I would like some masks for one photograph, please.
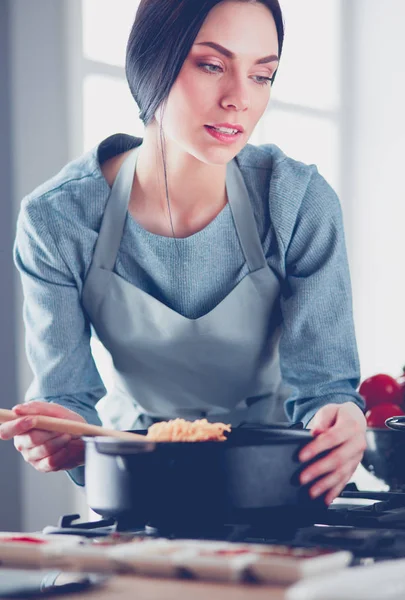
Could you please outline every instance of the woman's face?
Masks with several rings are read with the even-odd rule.
[[[184,151],[209,164],[226,164],[244,147],[265,110],[270,96],[270,80],[278,65],[278,39],[274,19],[268,8],[259,2],[249,3],[225,0],[210,11],[169,94],[162,122],[165,137],[174,142]]]

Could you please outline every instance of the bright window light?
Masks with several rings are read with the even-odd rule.
[[[118,66],[124,66],[126,44],[140,0],[82,0],[83,10],[82,14],[83,22],[83,54],[86,59]]]
[[[334,110],[338,108],[340,103],[340,39],[341,31],[340,14],[341,0],[281,0],[281,6],[285,23],[285,40],[280,64],[280,68],[275,81],[273,97],[279,101],[327,110]]]
[[[129,90],[126,80],[103,75],[90,75],[84,78],[83,87],[83,110],[84,136],[83,143],[85,151],[93,147],[107,137],[115,133],[126,133],[137,136],[142,138],[144,127],[139,117],[139,110]]]

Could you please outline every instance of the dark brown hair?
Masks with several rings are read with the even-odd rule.
[[[126,62],[126,74],[131,92],[140,110],[140,118],[146,126],[150,123],[158,107],[165,102],[202,25],[211,9],[223,0],[141,0],[127,45]],[[243,2],[259,2],[267,7],[273,15],[278,35],[279,55],[281,55],[284,36],[284,28],[281,9],[278,0],[237,0]]]

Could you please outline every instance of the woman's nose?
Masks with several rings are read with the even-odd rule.
[[[239,80],[233,80],[228,86],[226,90],[223,94],[221,100],[221,106],[227,109],[232,108],[238,111],[242,111],[247,109],[250,105],[250,100],[249,93],[247,88],[247,84]]]

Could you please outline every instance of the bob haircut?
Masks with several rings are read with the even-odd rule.
[[[146,127],[152,120],[158,107],[165,102],[202,25],[211,9],[224,0],[141,0],[128,41],[126,55],[126,75],[131,92],[140,110],[140,117]],[[278,36],[279,56],[281,56],[284,36],[284,28],[281,9],[278,0],[236,0],[250,3],[259,2],[267,7],[273,15]]]

